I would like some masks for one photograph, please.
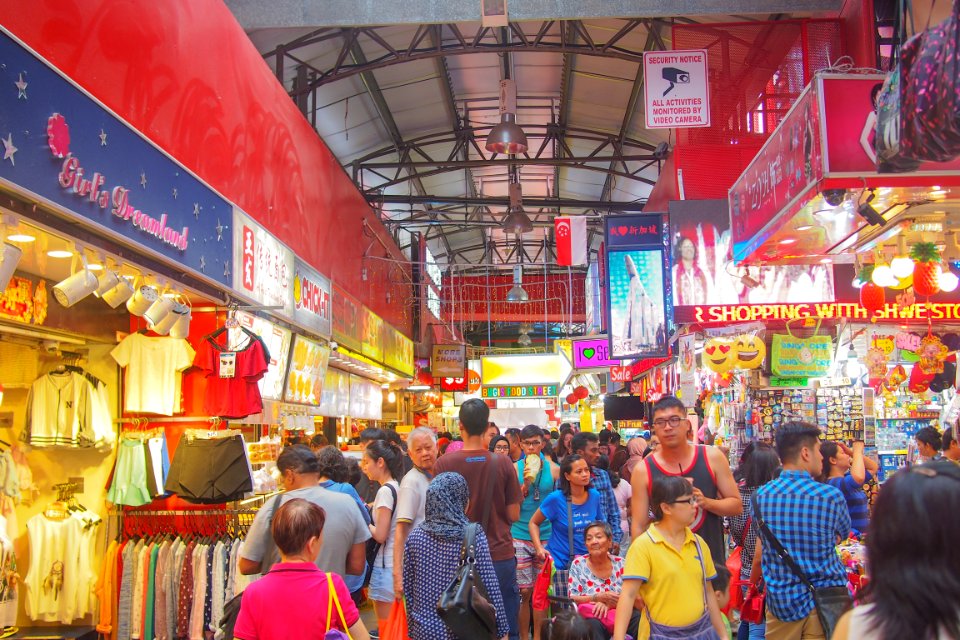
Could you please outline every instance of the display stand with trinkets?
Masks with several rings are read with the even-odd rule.
[[[816,416],[816,398],[814,390],[801,388],[756,389],[752,393],[750,418],[747,425],[753,430],[752,437],[758,439],[772,439],[774,431],[783,424],[796,421],[801,421],[813,423]]]
[[[829,388],[821,387],[816,390],[817,406],[817,423],[827,440],[849,442],[865,439],[864,428],[864,411],[862,390],[854,387]]]

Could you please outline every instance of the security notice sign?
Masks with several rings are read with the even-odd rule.
[[[644,83],[646,128],[677,128],[708,127],[710,122],[707,50],[702,50],[648,52],[644,54]]]

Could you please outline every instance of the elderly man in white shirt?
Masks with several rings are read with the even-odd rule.
[[[400,487],[396,512],[396,529],[393,549],[394,557],[393,571],[394,575],[394,587],[397,599],[401,597],[403,592],[402,576],[403,554],[407,538],[413,528],[424,520],[424,513],[426,493],[432,476],[438,453],[436,433],[428,427],[418,427],[410,432],[407,438],[407,449],[414,466],[403,478]]]

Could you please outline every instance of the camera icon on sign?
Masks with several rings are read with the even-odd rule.
[[[662,79],[670,83],[670,86],[663,92],[663,96],[665,96],[675,88],[676,84],[690,84],[690,73],[682,69],[671,67],[666,67],[662,69]]]

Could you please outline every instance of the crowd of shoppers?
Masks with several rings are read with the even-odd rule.
[[[356,611],[365,593],[373,602],[380,628],[398,601],[404,603],[411,640],[457,639],[438,611],[438,600],[464,564],[466,527],[477,522],[473,572],[478,591],[497,613],[489,638],[675,639],[712,640],[731,638],[730,623],[724,611],[734,589],[742,595],[752,583],[765,593],[766,611],[756,620],[741,623],[733,637],[739,640],[828,640],[829,636],[811,589],[846,588],[848,576],[835,547],[851,535],[867,534],[871,578],[859,604],[838,622],[832,638],[875,640],[960,638],[960,621],[957,536],[960,529],[960,451],[952,431],[918,431],[919,453],[930,462],[900,471],[879,492],[872,518],[865,486],[874,482],[877,463],[865,455],[863,442],[825,442],[817,426],[794,421],[776,429],[774,443],[751,442],[733,471],[722,450],[697,443],[685,405],[669,395],[652,406],[650,432],[621,446],[615,432],[582,433],[565,424],[554,435],[536,425],[500,432],[483,401],[467,400],[460,409],[460,439],[422,427],[409,432],[404,448],[395,433],[369,429],[361,433],[363,482],[351,477],[350,458],[322,442],[286,447],[276,462],[285,492],[261,508],[240,551],[241,572],[266,574],[244,594],[236,629],[237,638],[293,637],[289,629],[305,629],[295,637],[322,637],[326,629],[347,630],[353,639],[369,637]],[[534,587],[548,557],[552,565],[550,612],[531,607]],[[730,547],[740,546],[739,574],[731,576],[724,566]],[[294,615],[273,616],[270,600],[296,606]],[[365,556],[371,559],[364,592]]]

